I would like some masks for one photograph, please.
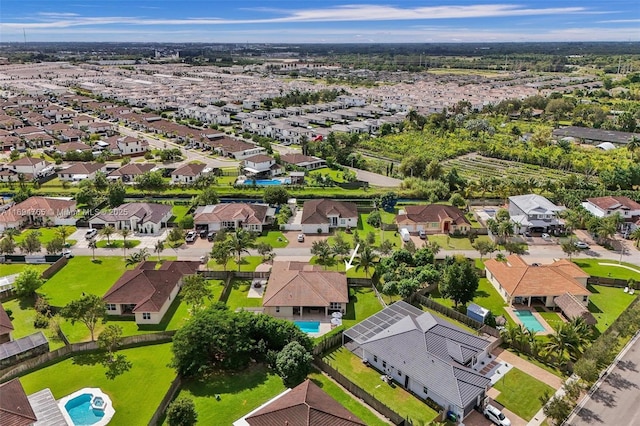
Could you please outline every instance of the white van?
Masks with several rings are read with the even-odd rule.
[[[400,235],[403,242],[407,242],[411,240],[410,234],[407,228],[403,228],[399,230],[400,234]]]

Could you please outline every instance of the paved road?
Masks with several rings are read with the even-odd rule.
[[[636,338],[634,342],[628,348],[627,352],[623,354],[611,372],[600,384],[594,394],[588,397],[577,413],[568,420],[566,424],[572,426],[611,425],[640,425],[640,339]]]

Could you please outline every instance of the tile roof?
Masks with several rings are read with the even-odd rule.
[[[578,296],[583,296],[592,294],[577,279],[590,277],[583,270],[573,263],[565,259],[558,260],[549,265],[532,266],[527,264],[519,255],[509,255],[506,262],[501,262],[495,259],[485,260],[485,267],[495,278],[511,297],[524,296],[558,296],[568,292]]]
[[[76,163],[57,173],[61,174],[91,174],[106,167],[104,163],[91,163],[86,162],[82,163]]]
[[[273,265],[263,299],[263,306],[269,307],[278,306],[302,306],[329,307],[331,302],[348,303],[348,291],[346,274],[337,272],[320,270],[313,265],[309,265],[301,262],[276,262]]]
[[[595,317],[589,311],[572,293],[566,293],[554,298],[554,302],[562,311],[566,317],[572,320],[576,318],[583,318],[587,324],[594,325],[598,322]]]
[[[328,215],[336,215],[343,218],[353,218],[358,216],[357,207],[355,203],[338,201],[327,199],[316,199],[306,201],[304,202],[301,223],[304,224],[323,224],[328,222]]]
[[[410,205],[404,207],[404,214],[398,214],[395,219],[397,224],[410,223],[419,223],[440,222],[446,219],[451,219],[456,225],[465,224],[470,225],[470,222],[466,218],[461,210],[456,207],[440,204],[430,204],[426,205]]]
[[[244,203],[224,203],[213,205],[201,206],[196,209],[194,213],[194,221],[196,224],[215,223],[220,223],[226,221],[234,221],[241,220],[243,224],[261,224],[265,223],[269,206],[264,204]]]
[[[3,335],[11,333],[14,329],[14,328],[10,319],[8,315],[0,303],[0,335]]]
[[[195,274],[200,264],[196,261],[168,261],[163,263],[160,269],[147,269],[150,262],[144,262],[142,267],[125,271],[103,297],[105,303],[126,304],[135,304],[134,312],[159,312],[182,277],[186,275]]]
[[[70,199],[38,196],[32,196],[24,201],[15,205],[10,208],[17,216],[23,216],[29,213],[35,216],[39,216],[52,217],[56,216],[61,217],[75,214],[76,201]]]
[[[366,424],[335,400],[309,379],[302,383],[244,419],[251,426],[280,426],[284,425],[293,426],[362,426]]]
[[[620,208],[632,210],[640,210],[640,204],[627,197],[623,196],[603,196],[605,197],[588,198],[587,201],[603,210],[615,209]]]
[[[172,176],[196,176],[200,174],[207,167],[206,164],[198,163],[190,163],[182,166],[178,168],[172,172]]]
[[[244,159],[243,161],[248,162],[258,163],[274,161],[274,158],[270,156],[262,154],[258,154]]]
[[[59,145],[54,148],[55,150],[63,153],[80,150],[81,151],[88,151],[92,150],[92,147],[83,143],[79,142],[67,142],[69,143],[64,143]]]
[[[307,163],[324,162],[324,160],[316,157],[303,155],[298,153],[291,153],[287,154],[281,155],[281,161],[285,163],[292,164],[302,164]]]
[[[26,156],[9,163],[10,166],[19,165],[17,166],[25,165],[29,165],[31,166],[36,165],[42,163],[49,164],[49,163],[42,159],[33,157],[26,157]]]
[[[114,222],[128,220],[133,217],[137,218],[139,223],[160,223],[165,216],[173,210],[171,205],[152,203],[126,203],[119,206],[112,211],[98,214],[91,219],[97,218],[107,222]]]
[[[14,379],[6,383],[0,384],[0,423],[3,426],[28,426],[37,421],[35,414],[32,409],[19,379]]]
[[[423,385],[460,407],[465,407],[483,393],[490,383],[489,379],[464,365],[487,348],[490,342],[482,337],[476,336],[441,318],[420,310],[403,301],[398,301],[346,331],[344,336],[353,340],[362,349],[383,358],[388,364],[408,374]]]
[[[114,176],[137,175],[141,175],[152,170],[157,165],[150,163],[129,163],[110,173],[109,176]]]

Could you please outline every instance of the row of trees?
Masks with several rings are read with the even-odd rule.
[[[8,228],[3,233],[3,237],[0,241],[0,254],[14,254],[17,248],[23,253],[30,254],[41,252],[42,246],[41,238],[42,234],[39,230],[32,230],[27,232],[20,242],[16,242],[16,238],[21,234],[19,230],[14,228]],[[54,237],[50,241],[46,243],[45,248],[48,254],[57,254],[61,252],[65,246],[67,238],[73,232],[73,228],[69,226],[61,226],[56,228]]]

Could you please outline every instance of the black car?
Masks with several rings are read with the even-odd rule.
[[[209,241],[213,241],[215,237],[215,235],[216,235],[214,231],[209,231],[207,235],[207,240]]]
[[[201,230],[199,234],[200,238],[204,238],[203,239],[207,237],[208,231],[209,230],[204,229],[202,230]]]

